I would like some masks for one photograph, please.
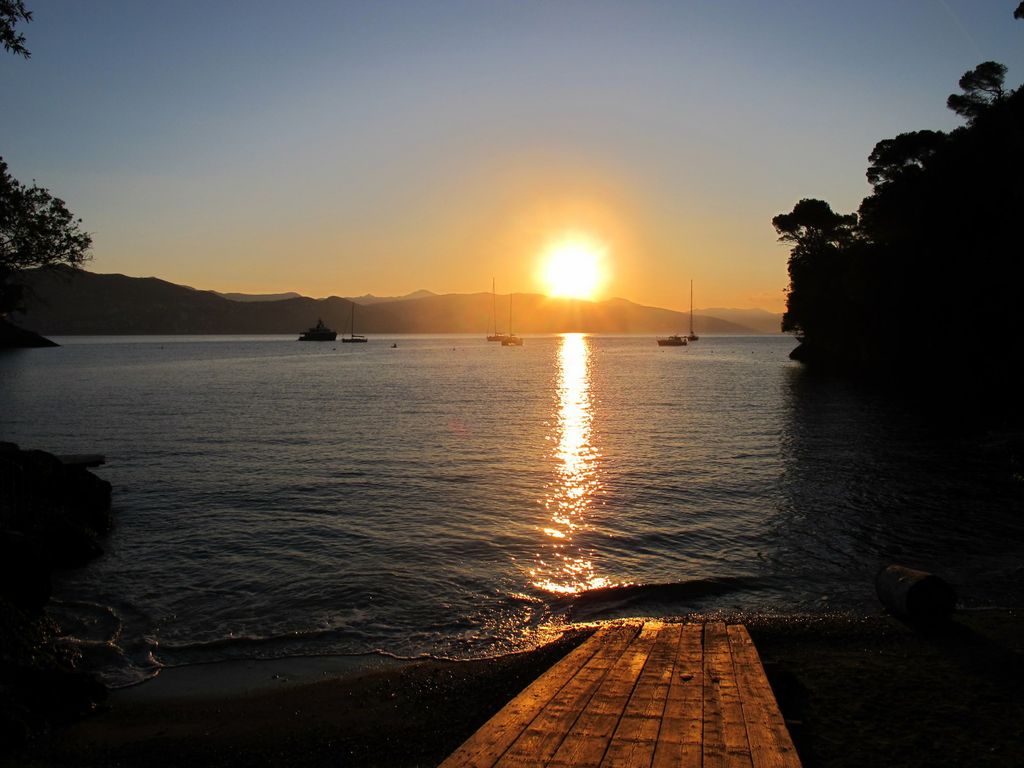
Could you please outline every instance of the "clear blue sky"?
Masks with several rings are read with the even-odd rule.
[[[823,197],[840,210],[853,210],[866,193],[865,159],[876,141],[911,129],[956,127],[958,119],[943,106],[962,73],[988,58],[1008,65],[1008,86],[1024,82],[1024,22],[1012,20],[1014,0],[909,0],[897,2],[334,2],[63,2],[28,0],[36,19],[21,27],[33,58],[0,57],[0,153],[21,181],[35,179],[68,202],[95,237],[93,270],[156,276],[209,289],[261,291],[297,290],[310,295],[401,294],[421,287],[444,293],[488,290],[493,273],[501,290],[536,290],[536,258],[546,242],[564,232],[584,233],[606,245],[610,279],[603,293],[651,304],[684,308],[689,278],[698,281],[698,305],[781,307],[787,251],[775,242],[769,219],[804,196]]]

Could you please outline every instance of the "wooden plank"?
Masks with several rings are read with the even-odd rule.
[[[720,622],[705,624],[704,633],[704,729],[703,768],[719,768],[725,766],[732,768],[748,768],[752,766],[742,709],[736,684],[734,667],[725,624]]]
[[[691,624],[682,627],[670,685],[652,764],[655,768],[700,768],[702,760],[703,696],[703,629],[701,625]]]
[[[681,624],[670,624],[661,628],[631,697],[628,702],[603,759],[602,766],[622,766],[626,768],[651,766],[670,687],[682,629]]]
[[[636,634],[640,624],[633,624],[606,638],[602,647],[548,703],[496,764],[504,766],[533,766],[545,763],[558,748],[575,722]]]
[[[587,640],[560,660],[511,701],[468,739],[441,764],[441,768],[460,768],[466,766],[492,766],[557,693],[614,637],[635,633],[636,627],[619,627],[607,625],[600,628]]]
[[[757,651],[745,627],[741,625],[732,625],[727,630],[733,659],[753,766],[757,768],[800,768],[800,762],[770,686]]]
[[[545,764],[557,750],[584,709],[589,703],[606,678],[614,668],[636,634],[640,625],[616,626],[603,640],[597,652],[557,691],[494,764],[506,768],[513,766],[531,767]]]
[[[611,669],[590,701],[569,730],[565,738],[551,757],[549,765],[553,766],[596,767],[600,765],[651,653],[661,629],[664,625],[659,622],[648,622]]]
[[[442,763],[442,768],[461,766],[520,768],[548,765],[558,768],[573,766],[652,766],[656,768],[799,768],[800,763],[755,648],[744,626],[715,623],[683,626],[649,622],[641,627],[637,624],[606,625],[529,686]]]

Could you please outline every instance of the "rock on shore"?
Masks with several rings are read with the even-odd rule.
[[[110,529],[111,484],[93,475],[82,463],[68,463],[45,451],[23,450],[11,443],[0,443],[0,744],[13,746],[49,726],[90,711],[105,694],[103,686],[88,676],[75,672],[72,654],[58,642],[57,628],[42,613],[51,593],[51,575],[54,571],[80,567],[103,552],[99,538]]]
[[[0,349],[11,348],[55,347],[60,345],[34,332],[17,327],[0,318]]]

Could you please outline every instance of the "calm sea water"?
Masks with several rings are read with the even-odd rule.
[[[59,580],[54,615],[114,684],[141,679],[162,665],[227,658],[380,651],[401,655],[483,656],[528,647],[566,621],[707,611],[874,611],[873,574],[882,563],[899,561],[939,571],[955,583],[967,605],[1019,604],[1024,546],[1021,486],[992,439],[851,384],[811,378],[787,357],[795,342],[785,337],[706,337],[686,348],[658,348],[651,338],[566,336],[527,339],[523,348],[504,348],[475,337],[393,337],[359,345],[296,343],[293,337],[194,337],[64,338],[62,348],[0,354],[0,438],[60,453],[100,452],[109,464],[98,472],[114,484],[116,524],[101,559]]]

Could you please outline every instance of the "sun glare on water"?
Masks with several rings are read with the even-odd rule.
[[[584,299],[593,299],[606,280],[605,254],[606,250],[603,245],[585,237],[573,236],[558,241],[549,246],[542,254],[540,268],[540,277],[547,294],[552,297]]]

